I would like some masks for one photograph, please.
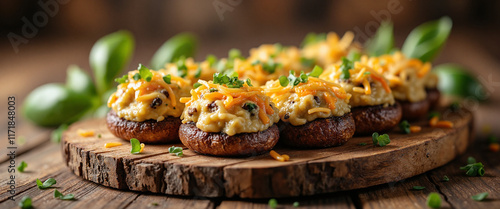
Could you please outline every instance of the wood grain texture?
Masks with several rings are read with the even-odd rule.
[[[311,195],[361,188],[397,181],[417,175],[443,165],[465,151],[471,140],[472,126],[472,114],[465,110],[454,112],[443,110],[443,115],[454,123],[454,128],[448,129],[432,128],[426,125],[427,120],[412,124],[423,126],[423,130],[418,133],[406,135],[397,130],[390,132],[391,142],[387,147],[377,147],[373,145],[371,137],[355,137],[344,146],[323,149],[301,150],[279,147],[275,149],[278,153],[287,154],[291,157],[290,161],[280,162],[273,159],[267,154],[246,158],[224,158],[200,155],[185,148],[183,157],[178,157],[167,152],[169,145],[147,145],[144,152],[136,155],[130,154],[130,144],[113,136],[106,128],[104,120],[92,120],[80,122],[73,125],[64,133],[62,145],[64,159],[71,170],[83,178],[105,186],[121,189],[178,195],[213,197],[231,197],[254,198],[285,197]],[[76,134],[77,129],[92,130],[103,137],[82,137]],[[102,147],[106,142],[123,142],[122,146],[110,148]],[[362,142],[369,145],[360,146]]]

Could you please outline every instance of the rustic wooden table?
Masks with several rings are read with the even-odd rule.
[[[8,96],[16,96],[17,117],[16,130],[17,144],[15,166],[24,160],[29,165],[24,173],[15,172],[15,202],[9,199],[10,176],[8,169],[11,162],[8,155],[7,119],[0,121],[0,131],[5,138],[0,143],[1,148],[0,157],[0,208],[16,208],[22,196],[31,196],[35,208],[221,208],[268,208],[268,199],[234,199],[189,197],[158,195],[146,193],[123,191],[109,188],[87,181],[73,174],[66,166],[62,158],[60,145],[49,141],[50,129],[37,128],[22,119],[20,109],[22,101],[26,94],[35,87],[46,82],[63,81],[65,76],[65,69],[68,63],[76,63],[87,68],[86,59],[92,43],[84,43],[70,47],[60,41],[56,43],[43,43],[27,46],[18,54],[13,54],[8,46],[0,49],[0,55],[2,62],[0,82],[3,86],[0,95],[4,101],[0,103],[2,115],[6,117]],[[426,197],[431,192],[438,192],[443,200],[442,208],[500,208],[500,154],[488,151],[485,135],[492,134],[499,135],[500,125],[498,104],[500,104],[500,86],[492,84],[488,86],[490,94],[490,102],[471,106],[475,116],[476,140],[466,153],[446,165],[423,174],[397,182],[356,190],[306,197],[277,199],[280,208],[292,208],[295,201],[299,202],[301,208],[426,208]],[[453,36],[438,62],[458,62],[474,70],[476,74],[482,76],[486,79],[491,75],[494,82],[500,79],[500,63],[480,47],[469,40],[467,36]],[[45,179],[54,177],[57,181],[56,188],[64,194],[73,193],[77,200],[71,201],[64,201],[53,198],[53,189],[41,190],[37,188],[35,182],[36,178]],[[468,177],[459,167],[465,165],[468,156],[472,156],[485,165],[486,174],[482,177]],[[137,63],[152,53],[149,47],[138,47],[136,55],[146,54],[133,59],[132,63]],[[471,196],[482,192],[490,192],[487,200],[480,202],[472,201]],[[417,191],[410,189],[414,186],[425,186],[424,190]],[[449,182],[440,181],[445,175],[449,177]]]

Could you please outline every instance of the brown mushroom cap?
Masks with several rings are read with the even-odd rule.
[[[402,119],[412,121],[417,120],[421,118],[426,117],[429,110],[429,101],[426,99],[419,102],[397,101],[401,104],[403,115]]]
[[[365,135],[370,134],[370,135],[374,132],[382,132],[387,131],[391,129],[397,125],[400,121],[402,117],[402,109],[400,104],[396,102],[394,105],[383,107],[383,105],[371,106],[355,107],[351,109],[352,114],[355,122],[356,128],[356,135]]]

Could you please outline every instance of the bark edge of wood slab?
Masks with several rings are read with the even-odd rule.
[[[428,171],[448,163],[458,155],[464,153],[472,141],[473,127],[473,116],[471,112],[464,109],[454,112],[448,109],[442,109],[444,118],[453,122],[454,127],[450,129],[431,128],[427,124],[428,120],[416,121],[410,124],[422,126],[422,132],[405,135],[397,128],[390,132],[391,143],[384,147],[375,147],[370,136],[352,138],[343,146],[320,149],[307,150],[284,147],[274,147],[279,154],[289,154],[290,161],[282,162],[276,161],[267,154],[243,158],[226,158],[200,155],[184,147],[184,158],[168,153],[169,145],[146,145],[143,154],[130,154],[130,144],[116,137],[107,130],[105,119],[95,119],[78,122],[70,126],[64,134],[61,142],[63,158],[70,170],[84,179],[109,187],[126,190],[159,193],[171,195],[214,197],[268,198],[304,196],[356,189],[402,180]],[[76,133],[78,129],[94,130],[96,137],[82,137]],[[121,146],[110,148],[103,148],[106,142],[123,142]],[[179,143],[174,146],[184,146]],[[359,143],[368,144],[363,146]]]

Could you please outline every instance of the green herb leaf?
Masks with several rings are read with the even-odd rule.
[[[353,62],[344,57],[342,59],[342,63],[340,67],[340,69],[341,73],[340,78],[344,80],[348,80],[350,78],[350,74],[349,70],[354,68],[353,63]]]
[[[375,35],[369,40],[365,43],[365,46],[367,51],[370,56],[378,56],[386,54],[388,54],[393,50],[394,46],[394,41],[393,24],[389,22],[382,22]]]
[[[96,96],[97,94],[95,86],[90,76],[84,71],[79,67],[75,65],[72,65],[68,67],[67,71],[66,86],[67,88],[72,90],[75,92],[82,94],[86,94],[90,96]]]
[[[133,75],[133,79],[136,81],[140,79],[141,79],[141,75],[138,73],[137,73]]]
[[[270,58],[266,61],[268,62],[261,63],[262,65],[262,69],[266,72],[270,74],[274,73],[276,70],[280,65],[280,64],[276,62],[271,58]]]
[[[317,65],[316,65],[311,72],[307,74],[309,76],[316,77],[316,78],[320,76],[323,73],[323,69]]]
[[[468,157],[467,160],[468,165],[469,164],[473,164],[477,162],[475,158],[473,157]]]
[[[412,189],[415,190],[422,190],[426,188],[427,187],[421,186],[413,186]]]
[[[233,48],[229,50],[228,54],[228,58],[231,60],[238,59],[236,58],[240,59],[244,59],[244,58],[241,54],[240,50]]]
[[[466,175],[471,176],[483,176],[485,172],[483,163],[478,162],[480,163],[476,163],[465,165],[467,166],[460,167],[461,170],[467,170]]]
[[[362,146],[364,146],[368,144],[366,143],[360,143],[357,145]]]
[[[350,50],[347,56],[347,60],[348,59],[354,62],[355,61],[359,61],[362,55],[362,53],[357,49],[354,48]]]
[[[303,47],[307,45],[321,41],[327,40],[326,39],[326,33],[321,33],[317,34],[313,33],[308,33],[305,37],[301,44],[301,47]]]
[[[230,88],[239,88],[243,86],[244,82],[245,81],[239,80],[238,81],[237,73],[235,72],[232,73],[231,77],[227,75],[219,73],[215,73],[213,76],[213,83],[216,84],[225,85]]]
[[[51,141],[54,142],[59,143],[61,141],[62,135],[63,132],[68,129],[68,125],[67,124],[63,124],[59,126],[56,130],[52,131],[51,136]]]
[[[246,84],[249,86],[253,86],[250,79],[248,77],[246,80]]]
[[[488,197],[489,193],[487,192],[483,192],[485,193],[480,193],[470,197],[476,201],[481,201]]]
[[[441,206],[441,198],[439,194],[434,192],[432,192],[428,195],[427,200],[427,206],[434,209],[436,208],[440,208]]]
[[[137,154],[140,153],[141,147],[140,143],[141,144],[139,140],[135,138],[131,138],[133,139],[130,139],[131,147],[131,151],[129,151],[133,154]]]
[[[368,71],[362,74],[366,75],[370,75],[371,73],[372,72]]]
[[[388,134],[379,135],[377,132],[375,132],[372,134],[372,138],[374,145],[377,145],[381,147],[385,146],[390,143],[390,139]]]
[[[195,89],[203,85],[197,82],[193,84],[193,88]]]
[[[113,87],[112,81],[118,76],[128,63],[134,50],[134,40],[132,34],[127,31],[119,31],[103,37],[96,42],[91,50],[89,58],[90,65],[94,73],[97,90],[100,95]]]
[[[176,155],[177,156],[182,157],[183,155],[183,151],[182,147],[177,147],[173,146],[168,149],[169,153],[172,153]]]
[[[139,69],[139,73],[141,77],[141,78],[148,82],[150,82],[153,76],[153,75],[150,70],[151,69],[149,69],[141,64],[139,64],[138,71]]]
[[[277,200],[273,198],[269,200],[268,205],[270,208],[275,209],[277,208],[278,204]]]
[[[309,59],[304,57],[301,57],[300,59],[301,65],[307,68],[308,68],[312,67],[315,63],[316,62],[314,58]]]
[[[103,135],[99,134],[98,133],[97,138],[102,138],[102,136]]]
[[[181,33],[174,36],[169,39],[157,50],[152,58],[150,66],[155,70],[158,70],[164,68],[166,63],[170,63],[174,62],[182,57],[194,57],[197,45],[197,40],[195,36],[189,33]]]
[[[202,70],[201,67],[198,67],[196,72],[195,73],[194,77],[196,78],[200,78],[201,74],[202,74]]]
[[[257,105],[251,102],[248,102],[244,104],[243,109],[245,109],[249,112],[251,112],[258,107],[257,106]]]
[[[52,178],[47,179],[46,181],[42,183],[37,177],[36,182],[36,183],[39,189],[45,189],[50,187],[55,184],[56,184],[56,180]]]
[[[437,55],[442,47],[445,43],[451,30],[452,26],[452,20],[448,17],[443,17],[438,20],[424,23],[412,30],[406,39],[402,47],[402,52],[407,56],[411,58],[416,58],[421,60],[424,62],[429,62],[433,60]]]
[[[116,78],[115,79],[114,81],[120,84],[127,83],[128,83],[128,74],[124,75],[122,77]]]
[[[64,195],[56,189],[54,191],[54,198],[57,198],[63,200],[73,200],[75,199],[73,194]]]
[[[177,73],[180,77],[185,78],[188,74],[188,69],[185,63],[185,59],[186,58],[182,57],[178,59],[177,64]]]
[[[445,175],[445,177],[444,175],[442,181],[444,182],[448,182],[450,180],[448,176]]]
[[[20,172],[24,172],[25,168],[29,165],[24,161],[22,161],[18,166],[17,170]]]
[[[467,69],[462,66],[454,64],[443,64],[433,68],[433,72],[435,72],[439,79],[438,86],[437,86],[439,90],[442,94],[458,96],[464,98],[468,98],[470,97],[482,101],[486,100],[488,94],[486,89],[477,78],[477,76],[473,74],[471,70]]]
[[[292,206],[296,208],[299,207],[299,202],[295,201],[297,202],[294,202]]]
[[[280,84],[282,87],[286,87],[289,83],[289,82],[288,78],[284,76],[280,76],[279,79]]]
[[[24,196],[18,204],[19,207],[23,209],[29,209],[33,208],[32,205],[32,199],[28,196]]]
[[[215,55],[211,54],[209,54],[205,59],[209,64],[210,68],[211,67],[215,66],[213,65],[217,63],[217,57]]]
[[[399,127],[405,134],[409,134],[411,132],[410,129],[410,125],[408,121],[407,120],[403,120],[399,125]]]
[[[171,84],[171,75],[169,74],[165,76],[163,76],[163,78],[164,82],[168,84]]]
[[[211,88],[208,90],[212,93],[213,92],[217,92],[219,90],[215,88]]]

